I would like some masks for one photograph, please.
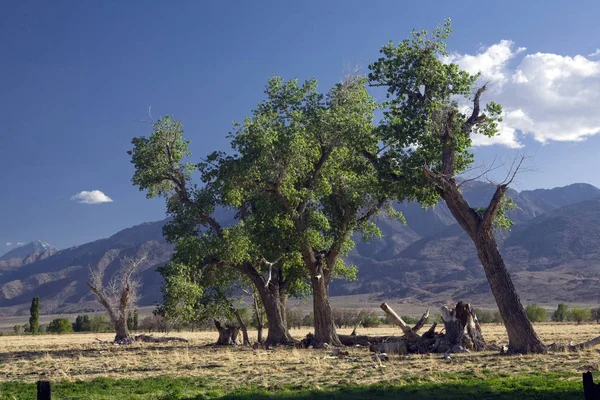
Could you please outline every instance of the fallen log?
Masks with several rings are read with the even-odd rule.
[[[167,336],[161,337],[155,337],[151,335],[140,334],[142,335],[137,335],[134,337],[135,341],[139,342],[156,343],[163,343],[175,341],[182,342],[189,342],[189,340],[184,338],[176,337],[171,337]]]
[[[355,335],[338,335],[341,342],[344,346],[354,346],[358,345],[365,346],[369,346],[373,344],[382,343],[389,341],[396,341],[401,339],[401,337],[393,336],[377,336]]]

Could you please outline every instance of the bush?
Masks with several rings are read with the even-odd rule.
[[[575,321],[578,325],[582,322],[589,321],[591,320],[591,310],[588,308],[584,308],[574,307],[568,314],[568,319],[571,321]]]
[[[501,313],[499,311],[495,311],[497,312],[494,312],[494,322],[499,324],[503,323],[503,321]]]
[[[48,324],[47,331],[51,333],[57,333],[59,334],[64,333],[73,332],[73,328],[71,323],[70,322],[67,318],[58,318],[53,320]]]
[[[484,324],[485,323],[490,323],[495,322],[494,314],[492,311],[481,309],[475,309],[474,311],[476,315],[479,322],[480,323]]]
[[[302,325],[303,313],[298,309],[287,308],[286,311],[287,323],[288,329],[296,328],[300,328]]]
[[[557,309],[552,315],[552,321],[557,322],[562,322],[566,320],[568,315],[568,307],[563,303],[559,303]]]
[[[547,321],[547,313],[545,309],[536,305],[537,304],[531,304],[527,306],[525,310],[528,318],[531,322],[543,322]]]
[[[103,314],[99,314],[94,316],[90,318],[90,331],[97,333],[102,332],[107,332],[113,330],[113,328],[111,324]]]
[[[78,332],[91,331],[91,323],[90,319],[88,315],[83,315],[85,316],[78,315],[75,321],[72,325],[73,329],[74,332]]]
[[[591,311],[591,316],[592,320],[597,321],[595,322],[600,322],[600,307],[596,307],[598,308],[592,308]]]

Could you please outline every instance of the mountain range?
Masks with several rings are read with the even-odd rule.
[[[443,203],[426,210],[416,203],[398,203],[393,206],[404,214],[407,225],[381,214],[376,221],[384,236],[365,244],[357,237],[357,244],[346,259],[359,267],[358,280],[349,282],[339,280],[332,282],[331,295],[371,294],[377,298],[395,302],[433,306],[459,300],[469,301],[479,305],[493,305],[493,300],[473,244],[459,226]],[[554,304],[558,302],[600,303],[598,288],[600,283],[600,189],[591,185],[578,183],[563,187],[518,192],[511,189],[508,194],[518,206],[508,214],[515,224],[510,231],[497,231],[496,237],[523,303]],[[27,313],[33,295],[40,296],[42,313],[65,312],[100,308],[86,286],[91,268],[103,271],[105,277],[109,277],[122,266],[123,258],[146,254],[146,259],[139,272],[141,285],[139,305],[151,305],[160,299],[161,276],[155,270],[170,259],[174,247],[161,237],[165,220],[143,224],[125,229],[108,238],[63,250],[41,246],[41,241],[18,248],[0,257],[0,317]],[[466,182],[461,189],[472,206],[484,207],[494,191],[493,185],[483,182]],[[223,213],[221,218],[229,218],[228,213]]]

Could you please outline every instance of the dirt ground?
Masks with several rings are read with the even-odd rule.
[[[0,338],[0,381],[35,381],[41,378],[53,380],[88,380],[99,377],[124,378],[140,378],[156,376],[205,377],[216,380],[224,386],[245,383],[272,387],[278,385],[303,385],[309,379],[314,386],[349,383],[358,380],[365,384],[415,377],[432,381],[444,374],[470,371],[476,375],[548,372],[576,374],[589,370],[596,371],[600,368],[600,347],[579,353],[554,353],[546,355],[518,356],[508,357],[489,352],[452,355],[450,360],[446,360],[440,355],[421,355],[395,356],[382,365],[373,361],[367,348],[351,348],[349,356],[342,358],[332,357],[330,351],[280,348],[274,350],[252,349],[245,347],[210,347],[218,335],[214,332],[182,332],[174,335],[188,338],[190,343],[156,344],[144,343],[127,346],[104,344],[95,339],[112,340],[113,334],[81,334],[26,336],[5,336]],[[600,324],[552,324],[536,324],[536,330],[546,343],[558,342],[563,343],[584,341],[600,335]],[[507,337],[503,325],[487,324],[482,327],[486,340],[491,343],[507,343]],[[400,334],[394,326],[359,330],[359,334],[377,335]],[[309,332],[308,328],[292,332],[299,339]],[[350,333],[350,329],[341,329],[339,333]],[[256,337],[256,332],[250,332],[251,337]]]

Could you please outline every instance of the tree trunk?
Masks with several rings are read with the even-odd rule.
[[[127,319],[123,317],[119,318],[115,318],[112,322],[115,324],[116,335],[114,341],[115,343],[126,344],[131,343],[133,340],[132,336],[131,336],[127,326]]]
[[[217,328],[219,335],[216,345],[236,345],[240,344],[238,340],[239,333],[240,327],[228,324],[224,328],[218,320],[214,320],[215,327]]]
[[[273,268],[271,279],[267,281],[263,278],[253,266],[247,265],[241,270],[252,282],[257,291],[266,314],[268,331],[265,343],[266,347],[278,345],[290,345],[296,343],[289,333],[286,321],[286,314],[285,301],[287,297],[287,292],[284,286],[282,273],[279,268]]]
[[[432,350],[435,352],[458,352],[464,349],[468,350],[481,351],[485,350],[486,344],[478,321],[474,311],[469,304],[459,301],[454,308],[443,307],[441,316],[444,323],[445,333],[441,339]]]
[[[257,295],[254,291],[253,298],[253,302],[254,312],[256,320],[257,330],[257,339],[258,343],[262,344],[263,342],[263,326],[264,324],[262,312],[263,312],[258,303]]]
[[[337,334],[336,328],[333,320],[332,313],[329,301],[328,291],[328,287],[324,276],[314,276],[311,278],[313,293],[313,301],[314,323],[315,332],[313,346],[318,347],[327,344],[334,346],[343,346]]]
[[[474,236],[473,240],[477,249],[479,258],[482,264],[492,292],[494,296],[509,337],[508,352],[525,354],[532,353],[542,353],[546,351],[546,347],[540,340],[527,316],[498,248],[492,233],[488,232],[481,235]]]
[[[239,325],[242,332],[243,340],[243,344],[246,346],[250,346],[250,343],[248,335],[247,328],[237,309],[236,309],[232,307],[232,311]]]
[[[295,343],[295,341],[289,333],[286,321],[286,312],[285,303],[281,302],[281,297],[279,291],[275,285],[271,283],[267,289],[263,287],[259,289],[259,293],[267,318],[267,325],[268,329],[267,336],[265,343],[266,347],[277,345],[289,345]]]

